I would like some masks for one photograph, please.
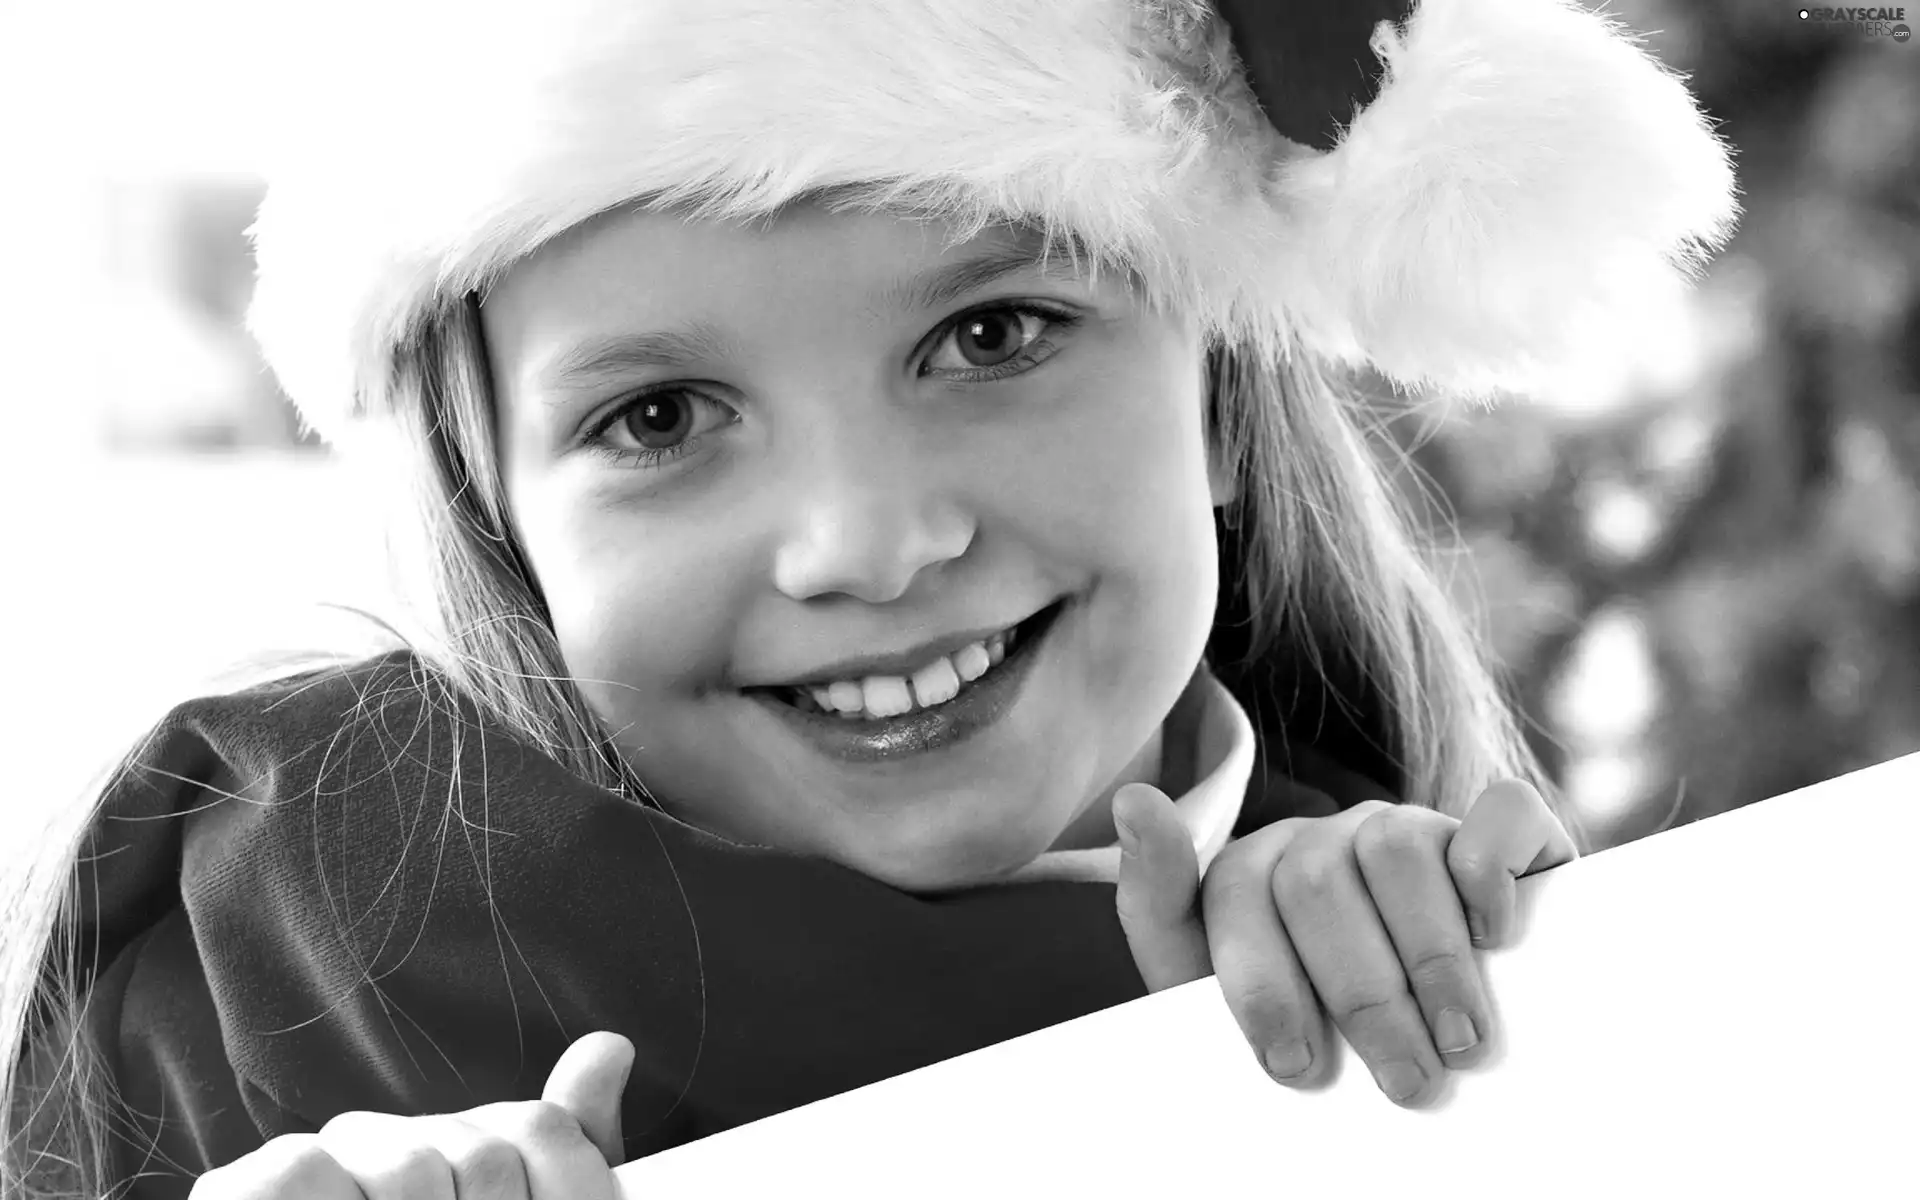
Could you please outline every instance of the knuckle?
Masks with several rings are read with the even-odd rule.
[[[331,1142],[337,1145],[345,1141],[388,1139],[393,1138],[396,1125],[402,1125],[408,1119],[390,1114],[363,1110],[354,1110],[337,1114],[322,1125],[317,1136],[321,1143]]]
[[[473,1139],[462,1148],[450,1164],[464,1194],[469,1193],[511,1195],[524,1188],[526,1178],[524,1162],[518,1150],[509,1142],[497,1136],[483,1135]]]
[[[516,1107],[515,1124],[528,1145],[546,1145],[580,1135],[579,1126],[571,1114],[560,1105],[544,1100],[524,1103]]]
[[[1478,884],[1495,882],[1503,870],[1499,861],[1482,850],[1456,848],[1449,851],[1447,868],[1456,881]]]
[[[1202,895],[1206,907],[1210,910],[1226,907],[1238,907],[1251,902],[1265,901],[1268,885],[1268,869],[1256,858],[1245,854],[1229,859],[1223,851],[1202,882]]]
[[[1203,880],[1203,887],[1217,876],[1243,871],[1248,864],[1254,861],[1255,847],[1251,838],[1229,841],[1216,855]]]
[[[1354,849],[1357,854],[1369,858],[1406,859],[1429,852],[1434,842],[1435,826],[1424,818],[1424,810],[1410,809],[1403,806],[1390,806],[1368,817],[1357,829],[1354,836]]]
[[[202,1177],[201,1184],[207,1186],[209,1196],[252,1195],[242,1182],[263,1176],[273,1182],[277,1190],[315,1188],[336,1178],[340,1172],[338,1166],[322,1145],[318,1135],[292,1134],[272,1139],[253,1155]]]
[[[1350,996],[1341,996],[1328,999],[1328,1012],[1343,1028],[1354,1025],[1363,1025],[1386,1021],[1393,1015],[1394,997],[1370,993],[1360,993]]]
[[[1456,950],[1443,948],[1421,954],[1407,965],[1408,978],[1416,987],[1427,988],[1456,982],[1470,967],[1468,959]]]
[[[392,1159],[384,1173],[401,1186],[403,1195],[431,1195],[438,1184],[444,1183],[449,1173],[449,1165],[437,1149],[423,1141],[398,1142],[392,1149]],[[414,1126],[409,1126],[407,1131],[417,1137],[424,1135]]]
[[[274,1156],[287,1163],[303,1162],[326,1157],[316,1134],[288,1134],[273,1138],[262,1146],[260,1153]]]
[[[1294,816],[1285,818],[1269,827],[1283,832],[1279,835],[1289,842],[1316,829],[1324,818]]]
[[[1335,891],[1350,872],[1349,859],[1345,846],[1310,845],[1300,847],[1282,856],[1271,874],[1271,885],[1274,893],[1284,904],[1310,904]]]
[[[331,1173],[337,1165],[315,1137],[303,1136],[297,1145],[291,1147],[284,1161],[287,1173],[299,1179],[315,1179]]]
[[[1219,871],[1249,871],[1257,873],[1278,858],[1297,832],[1299,821],[1292,817],[1257,830],[1244,837],[1231,840],[1219,851],[1207,873],[1208,877]]]
[[[1249,1034],[1273,1039],[1304,1036],[1306,1032],[1305,1007],[1300,996],[1282,983],[1268,977],[1257,976],[1236,982],[1232,989],[1235,1003],[1231,1006],[1238,1010],[1242,1024]]]

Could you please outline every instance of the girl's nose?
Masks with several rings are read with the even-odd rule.
[[[910,472],[893,469],[887,478],[836,473],[830,478],[815,477],[810,495],[791,512],[789,527],[774,556],[775,585],[784,595],[800,601],[840,593],[874,605],[894,601],[905,595],[923,573],[966,554],[976,531],[976,522],[956,503],[918,484]]]

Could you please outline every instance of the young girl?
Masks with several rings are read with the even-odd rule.
[[[1422,6],[1118,0],[716,0],[700,5],[574,0],[514,14],[382,9],[377,64],[345,71],[302,161],[276,177],[260,214],[255,332],[312,423],[413,486],[433,626],[412,648],[182,705],[142,745],[24,898],[6,970],[10,1188],[141,1195],[610,1195],[607,1166],[1213,972],[1266,1070],[1297,1086],[1327,1079],[1336,1024],[1393,1100],[1419,1105],[1493,1033],[1471,949],[1510,935],[1512,878],[1573,856],[1493,680],[1397,515],[1358,413],[1328,368],[1366,362],[1400,383],[1474,395],[1529,384],[1657,275],[1725,235],[1732,208],[1727,160],[1682,87],[1596,16],[1552,0],[1430,0]]]

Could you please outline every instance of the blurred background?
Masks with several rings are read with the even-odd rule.
[[[1684,73],[1737,149],[1747,213],[1737,240],[1700,286],[1601,357],[1578,386],[1487,411],[1397,425],[1419,471],[1406,485],[1440,501],[1461,533],[1449,575],[1486,625],[1545,758],[1603,848],[1920,749],[1920,42],[1811,25],[1773,0],[1615,0],[1607,6]],[[0,807],[0,845],[47,806],[70,802],[84,779],[174,698],[238,656],[362,636],[315,601],[384,608],[389,592],[380,543],[348,474],[302,431],[240,327],[252,280],[245,236],[274,129],[264,95],[291,43],[313,64],[325,54],[232,0],[73,3],[7,12],[0,47],[6,161],[21,167],[0,203],[10,250],[0,329],[16,391],[1,408],[13,554],[7,560],[16,631],[8,761],[25,764]]]

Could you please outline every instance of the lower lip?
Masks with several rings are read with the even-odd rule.
[[[988,673],[948,703],[885,719],[855,720],[806,711],[762,693],[749,694],[819,752],[852,763],[877,763],[903,759],[957,745],[992,727],[1014,706],[1041,652],[1066,614],[1067,603],[1063,601],[1041,630],[1024,632],[1014,650]]]

